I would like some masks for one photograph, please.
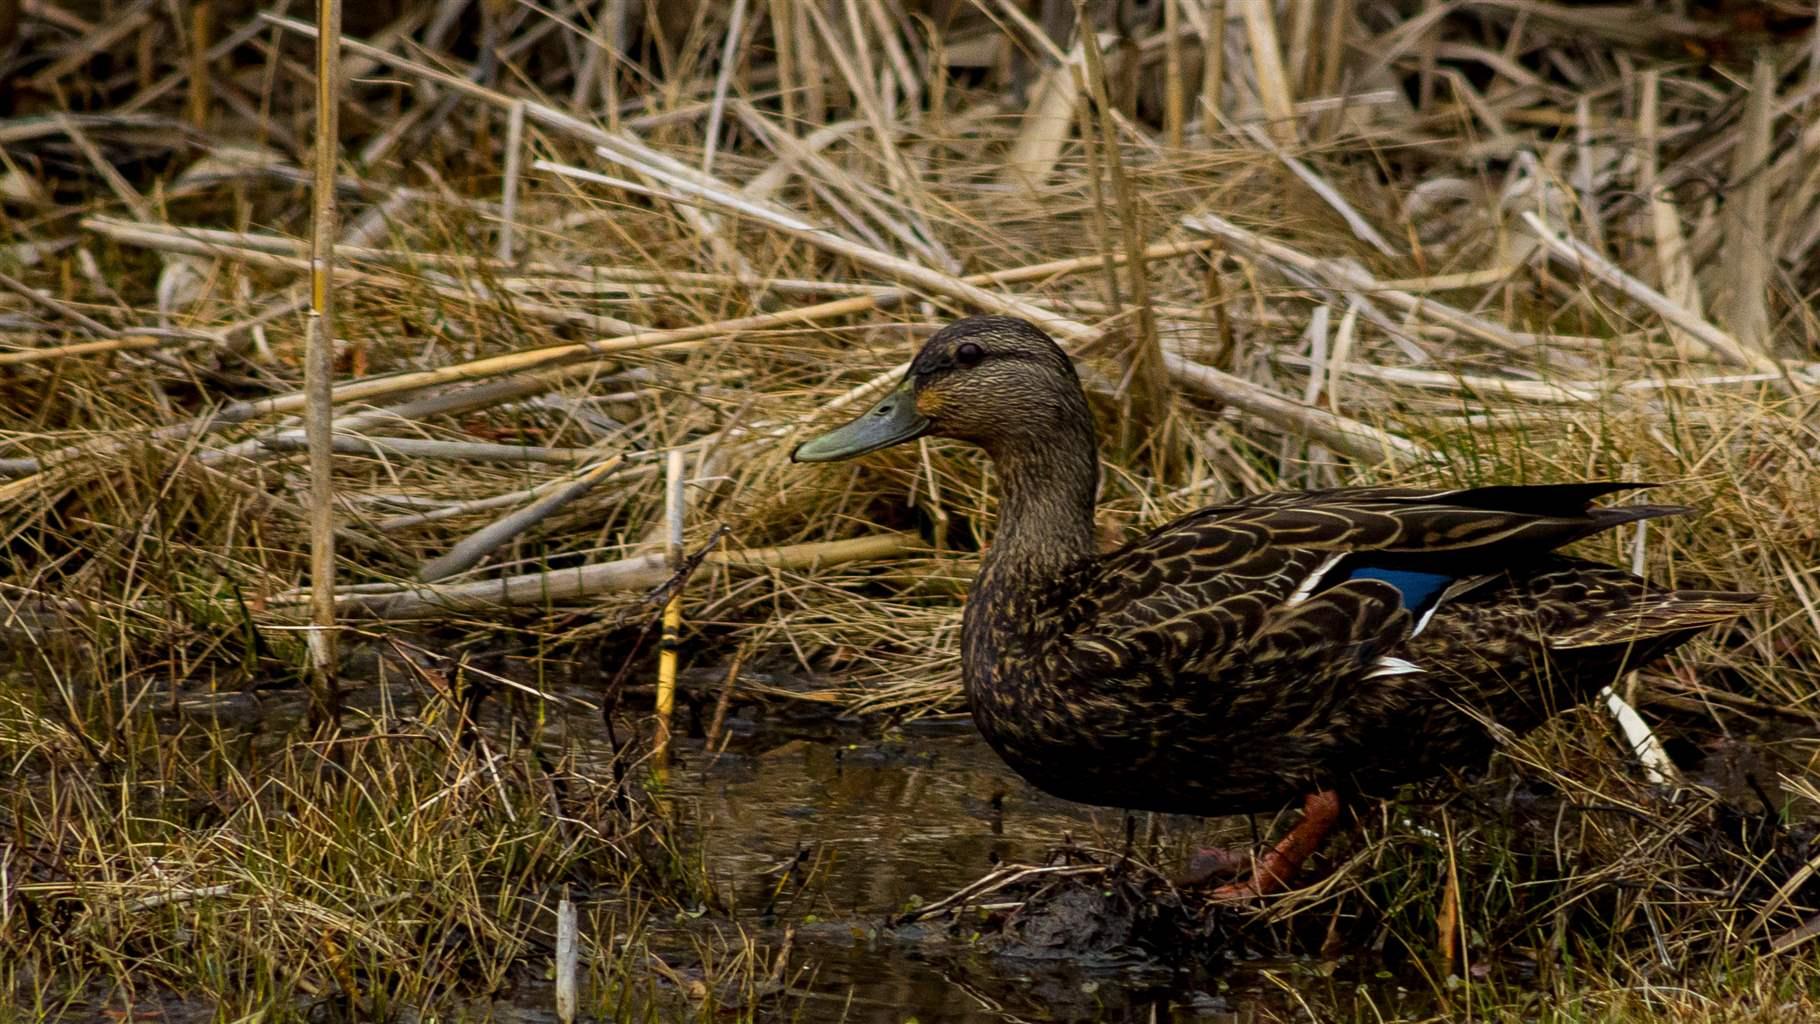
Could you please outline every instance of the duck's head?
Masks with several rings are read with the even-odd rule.
[[[981,316],[959,320],[933,335],[916,356],[902,382],[872,408],[848,424],[799,445],[791,456],[797,462],[828,462],[851,458],[925,436],[949,437],[981,445],[993,453],[1048,444],[1066,443],[1076,428],[1092,425],[1080,381],[1068,356],[1041,330],[1020,318]]]

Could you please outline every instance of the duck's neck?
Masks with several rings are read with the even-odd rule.
[[[986,445],[997,472],[1001,494],[997,526],[982,564],[982,576],[999,583],[1052,579],[1095,554],[1094,516],[1099,474],[1096,438],[1084,408],[1080,417],[1073,417],[1040,437],[1010,438]]]

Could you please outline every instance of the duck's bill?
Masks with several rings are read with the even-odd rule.
[[[849,459],[911,440],[923,435],[929,429],[929,421],[917,411],[912,386],[907,382],[886,396],[871,409],[850,423],[799,445],[791,455],[794,462],[828,462]]]

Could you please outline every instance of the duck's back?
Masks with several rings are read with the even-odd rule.
[[[1589,484],[1437,491],[1372,488],[1261,495],[1197,512],[1055,580],[1039,581],[988,572],[968,604],[966,673],[971,701],[982,731],[1016,769],[1058,796],[1110,806],[1204,814],[1267,810],[1320,787],[1376,790],[1451,767],[1476,768],[1501,732],[1524,732],[1711,625],[1735,617],[1759,601],[1754,595],[1662,590],[1618,568],[1553,555],[1555,548],[1622,523],[1684,511],[1667,505],[1593,506],[1592,499],[1632,485]]]

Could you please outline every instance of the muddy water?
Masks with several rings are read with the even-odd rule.
[[[1039,861],[1067,839],[1088,846],[1122,842],[1122,815],[1055,801],[1029,787],[1000,762],[964,719],[922,724],[882,740],[839,730],[760,741],[743,754],[706,764],[699,757],[678,788],[697,806],[710,869],[736,896],[740,911],[764,906],[776,876],[758,876],[800,855],[817,876],[804,895],[783,900],[778,908],[790,913],[887,914],[909,909],[913,900],[939,897],[1006,861]]]
[[[1248,1021],[1430,1018],[1440,1010],[1435,992],[1404,965],[1393,975],[1375,955],[1360,947],[1331,960],[1245,961],[1229,951],[1198,949],[1191,956],[1103,941],[1061,951],[997,942],[947,918],[920,925],[893,926],[894,915],[949,895],[1004,863],[1054,863],[1059,851],[1078,850],[1110,862],[1127,849],[1127,816],[1055,800],[1031,788],[1001,763],[963,717],[917,723],[886,735],[826,723],[743,725],[729,752],[713,759],[686,744],[670,791],[684,820],[689,820],[722,908],[702,919],[737,927],[775,951],[786,928],[795,927],[784,987],[759,1016],[800,1021]],[[1698,779],[1743,808],[1763,789],[1726,787],[1726,777],[1775,778],[1770,767],[1812,757],[1811,736],[1796,741],[1769,735],[1685,751]],[[1195,845],[1245,846],[1252,836],[1245,822],[1141,817],[1135,821],[1139,854],[1172,874]],[[1527,970],[1518,956],[1498,969],[1519,985]],[[689,929],[680,927],[659,939],[681,940]],[[1319,937],[1293,948],[1319,948]]]
[[[778,997],[780,1017],[802,1021],[1247,1020],[1293,1010],[1292,988],[1335,985],[1332,965],[1315,963],[1230,963],[1190,971],[1162,966],[1142,951],[1114,944],[1085,954],[997,948],[945,923],[893,927],[890,917],[953,892],[1005,862],[1046,863],[1067,847],[1116,852],[1125,846],[1125,816],[1057,801],[1031,788],[1002,764],[964,718],[920,723],[884,739],[828,728],[815,735],[748,737],[717,759],[690,750],[671,783],[680,809],[699,823],[702,856],[730,917],[776,945],[787,923],[795,928],[786,992]],[[1190,841],[1230,841],[1192,818],[1158,821],[1163,837],[1160,862],[1167,863]],[[1151,822],[1139,819],[1140,838]]]

